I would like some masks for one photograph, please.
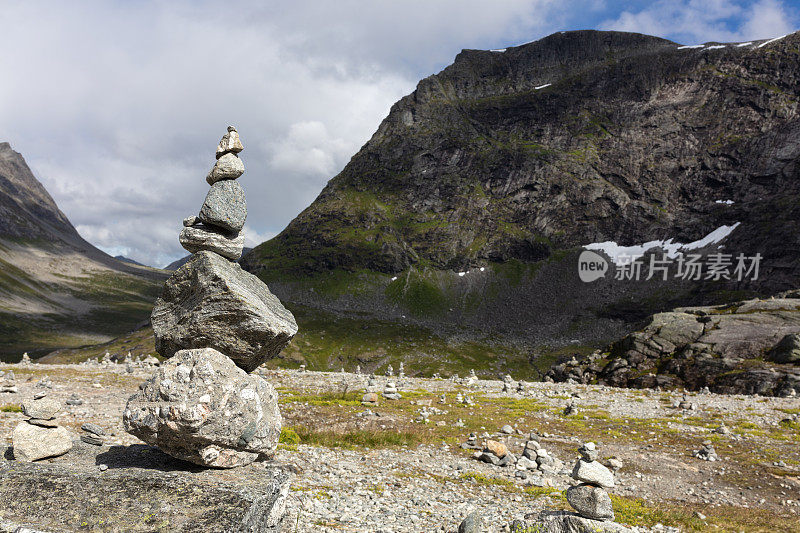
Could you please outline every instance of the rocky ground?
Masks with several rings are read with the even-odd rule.
[[[563,492],[570,482],[567,472],[577,457],[580,442],[596,441],[603,463],[614,457],[623,463],[611,494],[618,522],[645,530],[716,531],[800,531],[800,450],[799,399],[725,395],[619,389],[595,385],[538,383],[509,384],[512,392],[503,392],[503,381],[393,377],[403,398],[396,400],[379,399],[378,406],[361,406],[367,377],[355,374],[268,370],[261,373],[278,389],[285,427],[275,461],[293,472],[284,531],[456,531],[461,520],[476,508],[484,518],[486,531],[503,531],[511,521],[543,509],[567,509]],[[133,365],[31,365],[0,365],[0,370],[15,373],[17,393],[0,393],[0,443],[10,444],[11,431],[24,417],[16,407],[41,391],[62,402],[77,396],[83,404],[67,406],[57,422],[79,436],[81,425],[92,421],[110,433],[100,451],[113,448],[117,454],[141,442],[123,431],[121,414],[127,399],[153,370]],[[514,465],[499,467],[472,459],[475,450],[462,447],[470,433],[504,442],[517,458],[532,431],[538,433],[540,444],[565,465],[555,474],[516,477]],[[210,472],[220,482],[257,479],[265,465],[256,463],[240,469]],[[720,460],[708,461],[694,456],[709,439]],[[69,466],[70,456],[89,445],[81,443],[68,455],[45,461]],[[90,531],[112,530],[105,525],[85,523],[80,529]],[[195,466],[187,465],[188,476],[209,476]],[[379,389],[391,378],[377,377]],[[511,425],[512,433],[501,433],[503,425]],[[455,401],[459,394],[473,405]],[[97,476],[107,475],[98,465]],[[571,415],[563,412],[571,404]]]

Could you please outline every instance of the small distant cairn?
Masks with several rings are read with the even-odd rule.
[[[24,352],[22,356],[20,363],[22,365],[27,366],[32,364],[31,358],[27,352]]]
[[[515,384],[511,375],[507,374],[503,376],[503,385],[502,392],[509,393],[513,392],[515,388]]]
[[[384,388],[382,395],[385,399],[390,400],[397,400],[401,399],[401,395],[399,393],[395,382],[391,381],[387,381]]]
[[[23,414],[28,418],[16,426],[12,433],[12,449],[14,457],[17,461],[29,462],[62,455],[67,453],[73,448],[72,435],[66,428],[58,426],[56,418],[61,410],[61,404],[57,401],[47,397],[46,393],[38,393],[33,400],[25,401],[21,406]]]
[[[511,526],[511,533],[534,531],[538,533],[561,533],[567,531],[583,531],[597,533],[631,533],[630,529],[613,522],[614,516],[611,499],[606,490],[615,486],[614,474],[598,461],[598,451],[595,443],[587,442],[578,449],[580,456],[572,471],[571,478],[578,483],[567,488],[566,496],[568,503],[577,513],[562,511],[544,511],[535,517],[526,517],[526,521],[515,521]],[[528,518],[534,518],[529,523]]]
[[[243,228],[247,214],[244,192],[237,179],[244,173],[244,166],[238,154],[244,149],[236,128],[229,125],[216,150],[216,162],[206,178],[210,187],[198,215],[185,218],[178,241],[193,256],[167,280],[151,314],[156,350],[167,359],[128,401],[122,417],[126,431],[172,456],[204,466],[226,468],[242,466],[273,455],[277,447],[282,421],[274,388],[255,372],[262,363],[279,354],[298,331],[294,317],[260,279],[242,269],[238,263],[244,244]]]
[[[694,456],[700,459],[711,462],[715,462],[720,460],[719,456],[718,456],[711,440],[705,440],[702,444],[702,448],[695,452]]]
[[[398,375],[398,379],[402,379],[401,380],[405,378],[404,363],[401,361],[399,365]]]
[[[2,377],[2,382],[0,382],[0,393],[7,393],[14,394],[18,393],[18,388],[16,384],[16,377],[13,371],[9,371],[5,373],[0,372],[0,377]]]
[[[386,372],[386,376],[389,377],[393,377],[394,375],[394,371],[392,366],[391,364],[387,366]]]

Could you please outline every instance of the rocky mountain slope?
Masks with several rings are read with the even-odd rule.
[[[256,248],[242,260],[246,268],[262,276],[283,300],[343,313],[362,313],[392,320],[413,321],[455,335],[511,340],[530,348],[532,358],[570,346],[582,354],[626,334],[650,314],[680,306],[718,304],[795,288],[800,280],[800,208],[798,95],[800,32],[769,41],[683,46],[660,38],[621,32],[576,31],[559,33],[522,46],[495,51],[463,50],[448,68],[421,81],[414,92],[396,103],[371,139],[310,205],[280,235]],[[701,253],[761,254],[760,275],[743,279],[675,280],[676,269],[669,270],[669,280],[603,280],[583,284],[577,275],[578,258],[583,245],[611,242],[628,246],[660,241],[695,244]]]
[[[0,358],[18,358],[23,350],[35,353],[58,347],[73,346],[105,341],[127,331],[146,319],[165,276],[161,271],[117,260],[100,251],[82,238],[33,174],[22,156],[7,143],[0,143],[0,294]]]

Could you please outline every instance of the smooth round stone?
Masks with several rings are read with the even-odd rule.
[[[569,487],[566,494],[568,503],[582,516],[588,518],[596,520],[614,520],[614,514],[610,497],[604,489],[593,485],[585,484]]]
[[[226,153],[219,158],[205,179],[210,186],[222,180],[234,180],[243,174],[245,169],[242,160],[236,154],[230,153]]]

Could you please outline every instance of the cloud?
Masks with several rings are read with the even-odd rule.
[[[238,126],[245,148],[242,157],[247,170],[240,180],[248,197],[248,244],[279,233],[368,140],[395,101],[413,90],[418,80],[446,67],[462,48],[498,48],[533,40],[558,30],[597,26],[604,19],[608,27],[695,39],[747,38],[777,34],[793,23],[785,6],[777,0],[763,0],[749,7],[729,0],[658,2],[634,12],[602,0],[507,0],[501,3],[478,0],[335,1],[307,0],[284,2],[185,0],[145,0],[134,2],[90,0],[80,2],[8,0],[0,11],[0,46],[9,53],[0,55],[0,138],[21,152],[67,216],[88,240],[108,250],[126,250],[129,258],[159,266],[185,255],[177,242],[181,219],[198,211],[208,188],[204,178],[214,161],[214,150],[228,123]]]
[[[511,0],[498,6],[475,0],[381,2],[300,0],[293,3],[182,1],[107,2],[98,0],[69,4],[55,0],[34,2],[5,2],[0,15],[0,46],[14,52],[0,56],[4,80],[0,87],[0,136],[24,155],[34,171],[84,237],[107,250],[125,250],[130,258],[158,266],[185,254],[177,242],[181,218],[198,211],[208,187],[203,179],[214,162],[214,149],[227,124],[237,125],[243,139],[246,172],[241,179],[249,204],[249,240],[274,235],[313,200],[325,184],[370,137],[395,100],[412,91],[418,79],[446,66],[461,48],[538,37],[548,29],[545,11],[553,8],[553,0]]]
[[[684,44],[697,44],[711,41],[732,42],[769,38],[785,34],[794,30],[798,22],[797,14],[791,14],[779,0],[763,0],[749,5],[731,0],[661,0],[649,4],[639,12],[624,11],[614,18],[603,21],[599,25],[600,29],[632,31],[665,37]]]

